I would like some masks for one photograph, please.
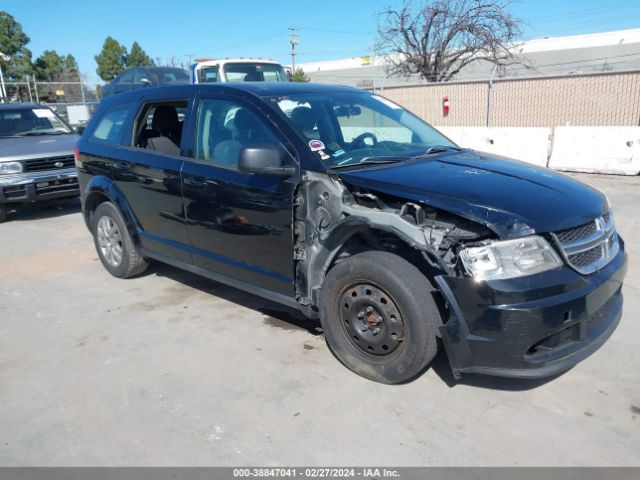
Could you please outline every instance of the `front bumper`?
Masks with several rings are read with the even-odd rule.
[[[21,203],[30,202],[75,196],[79,194],[79,189],[77,177],[77,172],[75,168],[67,168],[53,171],[28,172],[14,175],[6,175],[0,176],[0,204],[7,203]]]
[[[590,275],[582,275],[567,267],[527,277],[497,281],[477,282],[472,279],[440,276],[435,279],[451,309],[451,318],[439,329],[453,373],[458,378],[464,373],[478,373],[517,378],[542,378],[567,370],[596,351],[611,335],[619,323],[622,312],[622,299],[621,286],[627,270],[627,258],[623,243],[620,238],[621,250],[607,266]]]

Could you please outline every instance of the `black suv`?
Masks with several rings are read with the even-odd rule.
[[[104,98],[113,95],[154,86],[157,86],[189,83],[190,79],[189,72],[181,68],[169,67],[134,67],[125,70],[110,82],[102,87],[102,97]]]
[[[329,347],[348,368],[367,378],[386,383],[407,382],[422,372],[436,355],[440,338],[455,376],[471,372],[517,377],[542,377],[566,370],[595,351],[615,330],[622,313],[621,287],[627,264],[623,241],[617,233],[608,199],[597,189],[554,171],[461,148],[403,108],[378,95],[346,87],[291,83],[188,85],[128,93],[104,100],[79,142],[77,164],[84,215],[102,263],[111,274],[124,279],[144,272],[148,259],[155,259],[302,310],[307,316],[320,319]]]

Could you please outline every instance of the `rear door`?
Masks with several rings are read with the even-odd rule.
[[[257,107],[244,100],[224,95],[210,94],[199,99],[199,105],[194,111],[193,123],[196,133],[193,158],[186,159],[182,171],[182,185],[186,217],[195,265],[210,271],[275,292],[289,296],[294,296],[294,278],[292,219],[293,197],[299,173],[287,179],[250,174],[238,170],[237,163],[240,148],[252,144],[277,144],[293,153],[292,149],[277,129]],[[296,163],[292,154],[291,163]]]
[[[180,173],[185,159],[181,151],[181,133],[184,120],[189,114],[190,104],[187,98],[178,98],[169,100],[150,100],[141,104],[133,123],[133,131],[127,146],[121,147],[124,154],[121,160],[115,162],[113,179],[115,184],[125,196],[135,215],[140,227],[140,240],[141,246],[156,255],[163,255],[184,262],[191,263],[189,240],[186,228],[180,184]],[[157,140],[162,136],[163,141],[154,146],[152,139]],[[152,127],[160,125],[164,126],[162,132]]]

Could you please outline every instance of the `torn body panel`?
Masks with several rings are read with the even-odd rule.
[[[296,288],[299,303],[305,309],[307,314],[314,314],[318,292],[329,267],[350,239],[359,234],[363,235],[370,247],[388,249],[384,242],[399,242],[422,254],[426,263],[444,273],[455,275],[456,260],[453,247],[462,239],[474,239],[492,234],[487,229],[464,221],[432,208],[390,197],[385,197],[355,188],[348,188],[338,177],[309,171],[303,173],[301,183],[295,199],[295,248],[294,252]]]

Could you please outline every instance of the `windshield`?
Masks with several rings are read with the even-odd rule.
[[[224,65],[224,74],[227,82],[242,82],[246,81],[273,82],[279,82],[288,81],[287,75],[281,65],[277,64],[259,63],[228,63]]]
[[[60,118],[56,116],[52,110],[44,108],[27,108],[5,109],[0,110],[0,137],[67,134],[72,133],[72,131]]]
[[[177,68],[155,68],[148,71],[155,79],[155,84],[182,83],[189,83],[189,73],[185,70]]]
[[[365,92],[340,92],[338,93],[306,94],[272,98],[271,102],[276,103],[289,119],[292,125],[302,137],[306,139],[311,150],[317,152],[328,167],[347,166],[363,162],[401,161],[415,156],[438,152],[449,148],[457,149],[456,145],[417,117],[385,98]]]

